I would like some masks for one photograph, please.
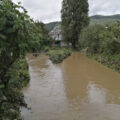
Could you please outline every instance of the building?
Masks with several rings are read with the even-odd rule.
[[[55,26],[55,28],[48,34],[55,40],[55,44],[54,42],[53,46],[67,46],[67,44],[63,41],[62,36],[61,26],[59,25]]]

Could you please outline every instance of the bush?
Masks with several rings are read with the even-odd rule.
[[[114,70],[118,72],[120,72],[120,54],[111,55],[105,54],[98,54],[90,56],[99,62]]]
[[[119,72],[120,72],[120,33],[120,22],[117,22],[113,24],[108,26],[103,26],[99,25],[89,26],[89,27],[84,29],[81,34],[79,40],[79,45],[81,49],[87,50],[88,55],[92,56],[94,58],[101,63]]]
[[[79,46],[81,49],[86,48],[88,48],[88,52],[93,53],[98,53],[100,49],[100,38],[101,32],[105,30],[105,28],[103,26],[99,25],[93,25],[95,26],[90,26],[86,28],[82,31],[82,34],[80,34],[79,41]]]
[[[21,89],[26,86],[29,82],[30,78],[29,79],[28,67],[27,63],[25,59],[26,58],[19,58],[21,59],[17,59],[19,60],[15,62],[13,66],[8,73],[9,77],[10,75],[9,86],[11,86],[13,88]]]
[[[119,23],[115,23],[109,26],[103,26],[99,25],[89,26],[89,27],[84,29],[81,34],[79,40],[79,45],[81,49],[86,48],[88,48],[88,52],[92,54],[99,53],[116,54],[118,54],[120,51],[120,33],[119,35],[120,29],[120,23],[118,22]]]
[[[19,58],[11,67],[8,72],[6,76],[6,78],[9,78],[9,81],[8,86],[5,92],[4,91],[4,96],[3,103],[0,108],[0,119],[3,120],[12,120],[20,118],[20,106],[25,106],[26,108],[25,100],[24,102],[24,97],[23,95],[20,91],[23,87],[27,85],[30,79],[28,71],[28,66],[26,62],[25,58]]]
[[[48,51],[47,54],[52,62],[56,64],[60,63],[66,58],[72,54],[72,51],[69,49],[61,48],[57,49],[59,48],[55,49],[53,49]]]

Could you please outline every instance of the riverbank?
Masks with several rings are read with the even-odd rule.
[[[88,54],[88,58],[89,57],[93,59],[106,66],[110,68],[115,71],[120,73],[120,54],[115,54],[111,55],[107,54]]]
[[[53,48],[49,50],[46,52],[46,55],[48,55],[50,60],[55,64],[61,63],[61,62],[72,54],[72,49],[68,48],[69,49],[65,48]]]
[[[0,106],[0,120],[22,120],[20,113],[20,107],[22,106],[26,107],[27,106],[24,100],[24,96],[22,92],[21,94],[21,89],[26,86],[29,82],[30,78],[29,79],[28,67],[27,63],[25,59],[26,58],[19,58],[12,66],[7,74],[6,79],[9,79],[8,87],[7,88],[4,88],[4,85],[3,88],[4,89],[5,89],[4,94],[0,92],[1,93],[0,95],[3,95],[2,104],[2,106]]]
[[[119,35],[120,29],[120,22],[117,22],[112,24],[103,26],[104,25],[98,25],[90,26],[84,29],[81,34],[79,40],[79,47],[84,53],[88,54],[89,57],[94,59],[108,67],[114,70],[115,71],[120,72],[120,33]]]
[[[98,54],[94,54],[87,52],[89,53],[85,52],[87,53],[82,53],[88,56],[89,58],[93,59],[102,64],[108,67],[109,68],[110,68],[115,71],[120,73],[120,54],[112,54],[114,55],[110,54],[102,54],[96,53]],[[60,63],[65,59],[71,55],[74,51],[75,50],[63,48],[53,48],[51,49],[50,49],[45,52],[49,57],[49,58],[54,64],[58,64]]]

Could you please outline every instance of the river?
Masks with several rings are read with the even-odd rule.
[[[120,74],[117,73],[100,64],[93,60],[89,59],[85,56],[79,53],[74,53],[73,55],[65,60],[60,65],[55,65],[49,60],[47,56],[41,54],[39,57],[35,57],[30,54],[27,55],[27,60],[28,60],[30,76],[31,80],[29,85],[25,88],[23,90],[25,97],[26,102],[31,109],[30,110],[22,109],[22,115],[25,120],[120,120]]]

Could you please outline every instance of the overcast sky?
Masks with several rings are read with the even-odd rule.
[[[49,22],[56,21],[60,21],[60,18],[61,14],[60,16],[61,4],[62,0],[12,0],[17,3],[17,2],[21,1],[23,6],[27,9],[29,15],[36,20],[40,20],[46,23]],[[103,15],[107,15],[120,14],[120,0],[89,0],[89,10],[90,10],[89,14],[92,15],[100,14]]]

